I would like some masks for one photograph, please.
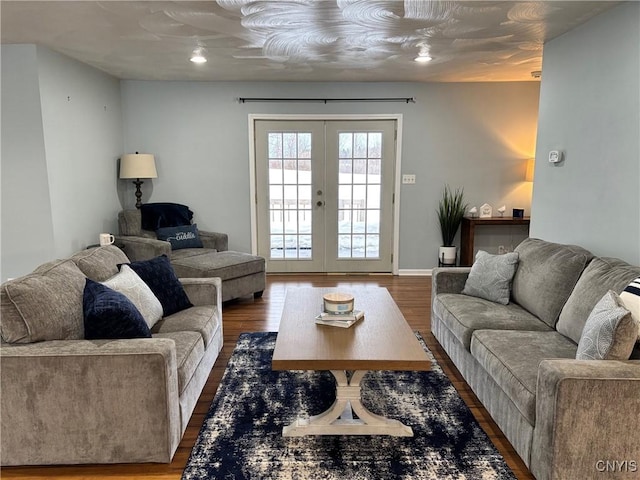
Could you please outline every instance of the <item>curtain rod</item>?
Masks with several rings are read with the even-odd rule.
[[[278,98],[244,97],[239,97],[238,99],[239,103],[256,102],[320,102],[326,104],[330,102],[398,102],[415,103],[416,101],[415,97],[384,97],[380,98],[376,97],[372,98]]]

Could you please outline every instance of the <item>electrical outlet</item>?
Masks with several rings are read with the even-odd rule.
[[[505,246],[501,245],[499,245],[498,248],[498,254],[503,254],[507,253]]]
[[[416,175],[414,174],[403,174],[402,177],[402,184],[415,184],[416,182]]]

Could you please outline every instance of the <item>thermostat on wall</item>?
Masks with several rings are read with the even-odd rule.
[[[549,152],[549,163],[557,163],[561,161],[562,159],[562,152],[557,150],[554,150]]]

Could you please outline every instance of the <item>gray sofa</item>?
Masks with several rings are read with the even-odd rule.
[[[261,296],[266,286],[265,262],[264,258],[242,252],[228,251],[228,234],[199,230],[199,235],[205,248],[189,248],[172,251],[170,242],[158,240],[155,232],[142,229],[140,209],[121,211],[118,216],[119,234],[116,238],[116,243],[123,246],[124,252],[132,261],[145,260],[164,254],[168,256],[177,275],[182,278],[219,277],[222,281],[222,302],[251,295],[257,298]]]
[[[611,478],[638,478],[640,474],[640,349],[637,343],[629,360],[575,360],[576,352],[584,324],[595,304],[610,289],[620,293],[640,272],[640,268],[612,258],[599,258],[577,246],[555,244],[537,239],[527,239],[518,246],[519,264],[512,283],[511,303],[504,305],[461,294],[471,268],[440,268],[433,271],[431,329],[436,338],[535,477],[540,480]]]
[[[1,288],[1,429],[1,465],[29,465],[109,463],[170,462],[186,428],[197,401],[223,344],[221,313],[221,281],[217,278],[180,279],[190,301],[194,306],[159,320],[152,328],[152,338],[141,338],[110,340],[84,340],[83,290],[87,277],[101,282],[119,272],[116,265],[130,261],[118,247],[108,246],[81,251],[68,259],[58,260],[42,265],[30,274],[4,283]]]

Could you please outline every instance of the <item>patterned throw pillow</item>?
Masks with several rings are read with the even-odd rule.
[[[107,280],[100,283],[126,296],[136,307],[141,314],[150,329],[153,327],[157,321],[161,319],[163,314],[163,308],[160,302],[146,283],[127,265],[122,265],[120,272]]]
[[[630,311],[632,316],[639,325],[638,338],[640,342],[640,277],[638,277],[629,284],[620,295],[620,298],[624,306]]]
[[[163,308],[163,316],[167,316],[193,306],[189,300],[169,261],[167,255],[162,255],[149,260],[133,262],[129,265],[149,287],[161,303]]]
[[[144,319],[133,303],[124,295],[111,289],[104,285],[93,281],[87,278],[83,294],[84,329],[86,339],[112,339],[135,338],[151,338],[151,333]]]
[[[481,298],[505,305],[509,303],[512,281],[518,265],[518,260],[519,256],[517,252],[512,252],[501,255],[493,255],[481,250],[476,254],[476,258],[467,279],[462,293],[464,294]]]
[[[198,234],[197,224],[191,225],[160,228],[156,230],[156,234],[159,240],[169,241],[173,250],[189,248],[203,248],[203,244]]]
[[[577,348],[576,359],[583,360],[628,360],[637,338],[638,326],[628,310],[622,306],[619,296],[614,292],[609,290],[594,307],[585,325]]]

